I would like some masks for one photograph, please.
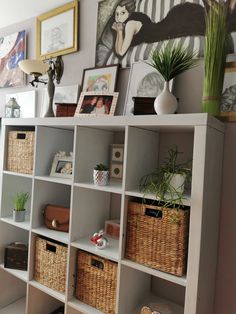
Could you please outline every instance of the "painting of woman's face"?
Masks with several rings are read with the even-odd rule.
[[[115,13],[115,21],[117,22],[124,23],[127,19],[129,17],[129,13],[126,8],[125,6],[117,6]]]

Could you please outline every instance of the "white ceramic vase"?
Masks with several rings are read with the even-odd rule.
[[[166,176],[167,182],[168,180],[169,189],[170,189],[169,193],[174,194],[183,194],[184,190],[185,184],[186,175],[185,174],[167,173]]]
[[[162,92],[157,96],[154,102],[154,108],[156,112],[158,115],[171,114],[175,113],[177,109],[177,105],[178,105],[176,97],[170,92],[169,85],[169,81],[164,83],[164,88]]]
[[[108,185],[109,181],[109,171],[104,171],[94,170],[93,172],[93,176],[94,184],[97,185],[105,186]]]

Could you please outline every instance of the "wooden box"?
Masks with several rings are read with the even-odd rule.
[[[26,244],[18,242],[14,242],[5,248],[4,267],[7,268],[22,270],[27,270],[28,258],[28,247]]]
[[[65,308],[64,310],[64,306],[61,306],[52,312],[49,313],[51,314],[64,314]]]
[[[105,232],[107,235],[112,237],[115,238],[119,239],[120,229],[120,221],[118,220],[109,220],[105,221]]]
[[[154,104],[155,98],[149,97],[133,97],[134,105],[134,115],[156,115],[155,109],[154,108]]]
[[[73,117],[76,109],[77,105],[76,103],[55,103],[57,107],[56,110],[56,117]]]

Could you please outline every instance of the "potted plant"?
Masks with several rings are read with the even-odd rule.
[[[209,1],[209,8],[206,14],[206,24],[205,47],[205,53],[204,51],[205,59],[205,69],[203,89],[202,110],[215,116],[218,116],[220,112],[220,107],[221,97],[223,86],[225,66],[226,56],[228,38],[227,22],[228,10],[228,6],[224,3],[213,1]]]
[[[27,202],[30,198],[30,194],[27,192],[18,192],[13,198],[14,207],[13,212],[13,220],[16,222],[21,222],[25,221],[25,210],[26,212],[25,206]]]
[[[188,161],[182,163],[178,163],[177,160],[178,156],[180,153],[176,147],[168,150],[168,156],[163,164],[151,173],[146,175],[141,178],[139,186],[141,191],[144,192],[144,197],[148,194],[155,194],[157,200],[164,202],[164,206],[166,207],[170,206],[174,207],[182,205],[185,183],[191,181],[191,173],[190,162]]]
[[[177,99],[170,91],[169,83],[173,78],[187,70],[197,65],[197,60],[193,58],[196,56],[196,52],[190,52],[187,48],[183,48],[181,44],[171,46],[167,44],[163,48],[162,50],[154,50],[151,54],[151,63],[149,63],[152,67],[158,71],[163,78],[165,82],[163,91],[156,98],[154,102],[154,106],[155,110],[158,115],[175,113],[177,109]]]
[[[108,167],[105,165],[101,163],[99,164],[97,164],[94,169],[93,176],[94,184],[97,185],[101,185],[103,186],[108,185],[109,179],[109,174]]]

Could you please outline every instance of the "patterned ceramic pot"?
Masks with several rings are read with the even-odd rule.
[[[108,185],[109,181],[109,171],[106,171],[94,170],[93,175],[94,184],[97,185],[105,186]]]

